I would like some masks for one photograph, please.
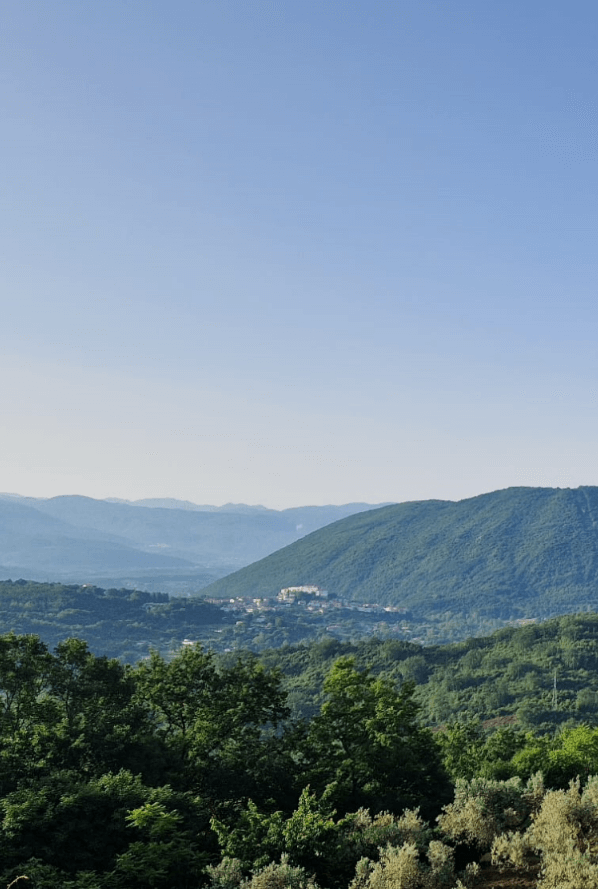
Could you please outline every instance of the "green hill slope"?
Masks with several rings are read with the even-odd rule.
[[[313,583],[343,598],[403,606],[419,616],[446,612],[488,615],[505,619],[529,616],[544,617],[598,607],[598,487],[574,489],[512,488],[457,502],[429,501],[406,503],[365,512],[340,520],[207,587],[202,593],[208,597],[273,596],[284,586]]]
[[[397,682],[415,681],[424,721],[432,726],[456,720],[503,720],[527,729],[540,727],[544,730],[567,722],[596,724],[598,701],[598,614],[565,615],[542,623],[500,630],[488,637],[471,639],[455,644],[425,647],[402,641],[374,639],[345,643],[330,639],[305,645],[289,646],[260,652],[259,658],[269,669],[278,668],[284,675],[290,702],[296,712],[313,715],[321,705],[323,681],[335,660],[342,656],[353,656],[358,665]]]
[[[0,581],[0,633],[36,634],[51,648],[67,638],[83,638],[95,653],[133,662],[148,655],[151,648],[164,650],[179,649],[186,636],[203,637],[233,620],[220,609],[195,597],[169,598],[167,594],[151,593],[128,589],[103,589],[89,585],[81,586],[56,583],[40,583],[22,579],[14,581]]]

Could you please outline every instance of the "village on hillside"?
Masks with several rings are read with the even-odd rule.
[[[471,635],[476,635],[482,630],[489,633],[504,626],[518,626],[537,621],[533,617],[509,621],[482,617],[474,613],[469,620],[464,622],[463,616],[446,612],[435,617],[421,618],[405,607],[358,602],[340,598],[333,592],[312,584],[283,587],[275,597],[240,596],[228,599],[205,599],[234,618],[232,624],[214,630],[209,641],[214,648],[225,651],[246,648],[257,651],[261,648],[312,641],[325,635],[344,641],[373,636],[403,640],[426,645],[447,643],[463,638],[464,623],[471,626]],[[186,639],[183,644],[192,644],[197,640]]]

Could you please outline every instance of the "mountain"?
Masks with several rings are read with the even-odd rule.
[[[234,504],[230,503],[221,506],[198,504],[191,501],[172,498],[145,498],[131,501],[126,499],[118,498],[105,498],[104,502],[125,504],[153,508],[183,509],[193,511],[218,512],[218,511],[229,512],[240,512],[251,513],[268,511],[275,512],[277,510],[270,510],[266,507],[261,505]],[[0,497],[5,496],[17,496],[0,494]]]
[[[313,583],[344,599],[400,606],[419,616],[444,614],[478,614],[500,618],[541,617],[598,608],[598,488],[559,489],[518,487],[503,490],[456,502],[430,500],[392,505],[351,516],[316,531],[268,557],[208,586],[201,594],[209,597],[272,596],[285,586]]]
[[[230,504],[224,507],[204,507],[173,500],[133,503],[76,496],[62,496],[46,499],[0,494],[0,576],[79,582],[92,581],[108,586],[132,586],[157,590],[196,591],[211,581],[265,556],[329,522],[369,506],[363,504],[299,508],[281,511]]]
[[[168,554],[143,552],[115,534],[75,526],[61,519],[15,501],[0,501],[0,565],[14,574],[33,571],[45,573],[51,572],[67,564],[72,572],[95,572],[105,570],[105,566],[110,565],[112,570],[122,571],[158,569],[165,570],[171,569],[192,568],[192,562]]]

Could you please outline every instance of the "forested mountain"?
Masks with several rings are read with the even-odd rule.
[[[266,558],[210,585],[204,592],[206,596],[273,596],[283,587],[305,583],[316,584],[345,599],[402,606],[415,615],[460,614],[490,616],[503,619],[549,616],[598,607],[598,487],[584,487],[576,489],[511,488],[457,502],[429,501],[398,504],[354,515],[317,531]]]
[[[231,504],[221,508],[202,506],[170,500],[133,503],[96,500],[79,496],[63,496],[45,499],[0,495],[0,577],[26,577],[42,580],[100,583],[105,586],[134,586],[158,591],[181,590],[195,592],[213,580],[252,562],[299,538],[314,529],[368,507],[364,504],[297,508],[281,511]]]
[[[198,592],[211,597],[274,596],[282,587],[312,582],[344,599],[402,606],[417,619],[446,616],[505,620],[527,617],[544,617],[591,608],[598,604],[598,487],[573,489],[512,488],[458,502],[430,501],[407,503],[366,510],[362,503],[337,507],[309,507],[277,511],[234,504],[221,508],[170,505],[117,503],[82,497],[57,497],[46,500],[0,497],[0,576],[93,583],[105,587],[125,587],[176,593]]]

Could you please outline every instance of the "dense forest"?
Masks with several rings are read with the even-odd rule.
[[[314,697],[320,702],[309,716],[292,715],[280,670],[266,667],[252,653],[224,660],[198,646],[187,646],[169,660],[156,652],[136,665],[92,654],[84,640],[63,640],[51,651],[36,635],[0,636],[0,885],[94,889],[196,887],[215,889],[383,889],[476,886],[479,857],[492,850],[493,860],[530,873],[540,872],[543,887],[595,885],[578,879],[597,868],[594,840],[598,821],[598,786],[588,775],[598,772],[598,729],[585,725],[562,725],[557,732],[525,732],[505,724],[488,731],[477,722],[453,720],[434,733],[424,725],[413,681],[382,677],[347,654],[319,650],[323,680]],[[554,821],[555,805],[562,815],[562,834],[577,862],[570,882],[560,873],[555,883],[554,836],[537,825]],[[582,783],[568,786],[579,775]]]
[[[528,729],[548,730],[560,725],[594,721],[598,703],[598,614],[566,616],[522,627],[502,629],[489,636],[443,646],[421,646],[404,641],[372,639],[343,644],[331,638],[307,645],[291,646],[260,652],[260,659],[267,667],[281,669],[290,701],[296,712],[310,716],[319,706],[323,678],[337,657],[354,656],[359,665],[397,683],[412,681],[416,684],[415,696],[426,724],[437,727],[453,720],[501,720]]]
[[[0,637],[0,886],[95,889],[197,887],[213,889],[435,889],[484,886],[497,867],[544,889],[598,885],[598,756],[598,614],[586,613],[502,629],[489,636],[446,645],[420,645],[404,639],[370,638],[344,642],[329,636],[257,651],[217,651],[197,643],[180,645],[183,637],[255,639],[254,615],[243,621],[202,600],[136,591],[21,581],[0,582],[0,618],[15,631]],[[477,865],[486,853],[487,871]]]
[[[151,647],[167,651],[179,647],[186,636],[203,639],[217,636],[216,631],[233,622],[221,609],[198,598],[186,597],[171,598],[165,593],[151,593],[129,589],[104,589],[89,585],[68,585],[56,583],[39,583],[21,579],[14,581],[0,581],[0,628],[23,634],[38,634],[50,647],[69,637],[85,637],[92,651],[132,662],[147,654]]]

